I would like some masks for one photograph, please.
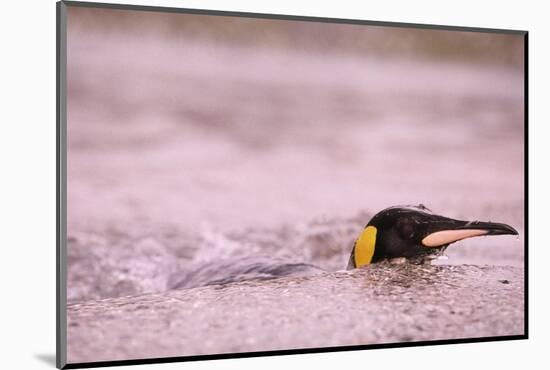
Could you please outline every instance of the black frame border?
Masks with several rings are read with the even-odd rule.
[[[492,342],[529,339],[528,250],[529,226],[528,222],[529,184],[528,119],[529,103],[528,94],[529,82],[528,31],[522,30],[501,29],[379,21],[260,13],[152,6],[62,0],[56,3],[56,192],[56,348],[56,367],[60,369],[71,369],[167,363],[256,357],[350,351],[373,349],[415,347],[434,345]],[[524,335],[469,338],[389,343],[363,345],[248,352],[213,354],[209,355],[187,356],[78,363],[67,363],[67,306],[66,302],[67,282],[67,230],[66,226],[67,216],[67,199],[66,194],[67,172],[67,6],[109,9],[235,17],[361,25],[442,30],[523,35],[524,39],[524,228],[524,271],[525,275],[524,286]]]
[[[56,5],[56,368],[62,368],[66,365],[67,359],[67,244],[67,198],[66,193],[67,179],[67,102],[67,17],[66,4],[59,1]]]

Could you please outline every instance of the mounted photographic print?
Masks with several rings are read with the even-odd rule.
[[[527,338],[526,294],[527,212],[526,78],[527,32],[354,20],[73,2],[58,2],[58,307],[57,366],[68,368],[363,349]]]

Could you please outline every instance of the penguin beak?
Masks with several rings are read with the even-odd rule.
[[[473,237],[487,235],[518,235],[517,230],[510,226],[502,223],[485,222],[475,221],[467,221],[455,220],[442,217],[438,220],[431,220],[430,224],[429,231],[424,237],[421,242],[424,247],[441,247],[460,240]]]

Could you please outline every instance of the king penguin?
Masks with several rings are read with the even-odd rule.
[[[434,214],[422,204],[417,206],[397,206],[386,208],[375,215],[368,223],[354,242],[347,268],[352,269],[389,259],[404,258],[412,262],[424,262],[440,255],[452,243],[468,238],[489,235],[518,235],[517,231],[510,226],[502,223],[458,220]]]
[[[486,235],[518,235],[517,231],[510,226],[502,223],[457,220],[435,214],[423,205],[416,206],[396,206],[385,209],[374,215],[361,232],[353,244],[347,268],[353,269],[387,260],[400,259],[415,263],[424,263],[440,255],[452,243],[468,238]],[[239,258],[226,260],[215,260],[192,269],[182,277],[178,274],[171,285],[171,289],[184,289],[209,285],[225,285],[229,283],[253,280],[259,281],[292,276],[309,276],[325,272],[324,270],[311,264],[290,262],[271,257],[247,256]]]

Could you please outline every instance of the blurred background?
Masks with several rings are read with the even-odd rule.
[[[68,7],[68,172],[69,302],[165,290],[172,276],[216,258],[265,255],[312,263],[331,271],[345,268],[354,239],[373,214],[391,205],[423,203],[436,213],[455,218],[505,222],[520,230],[520,237],[477,238],[450,246],[448,263],[523,265],[524,153],[524,93],[523,36],[515,34],[465,32],[135,11]]]

